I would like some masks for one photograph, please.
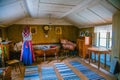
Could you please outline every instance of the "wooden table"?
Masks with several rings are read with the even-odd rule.
[[[91,59],[91,55],[93,51],[94,54],[98,54],[98,70],[100,68],[100,54],[105,54],[104,60],[105,60],[105,64],[104,64],[106,68],[106,54],[108,54],[109,53],[109,50],[105,48],[90,47],[88,48],[88,54],[89,54],[89,64]],[[95,55],[95,58],[96,58],[96,55]],[[96,60],[96,59],[95,60]]]
[[[44,49],[39,49],[35,50],[35,55],[37,60],[37,56],[38,57],[42,56],[41,57],[43,56],[44,57],[44,61],[46,61],[46,57],[49,56],[53,56],[54,54],[56,60],[58,58],[58,54],[59,50],[56,46],[55,48],[50,48],[43,50]]]

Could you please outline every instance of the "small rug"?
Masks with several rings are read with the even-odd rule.
[[[53,67],[43,67],[41,68],[42,80],[58,80],[57,76],[56,75],[55,71]]]
[[[64,80],[80,80],[80,78],[67,66],[63,63],[54,63],[55,66],[58,70],[63,79]]]
[[[77,69],[82,73],[90,80],[107,80],[101,76],[93,71],[89,69],[87,69],[89,68],[76,61],[73,61],[69,63],[71,64],[71,65]]]
[[[25,80],[40,80],[38,70],[38,66],[27,66],[25,70],[24,79]]]

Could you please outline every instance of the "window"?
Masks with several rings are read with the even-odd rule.
[[[96,32],[96,46],[101,47],[111,48],[112,44],[111,45],[112,39],[112,25],[106,25],[102,26],[96,26],[94,29],[95,34]]]
[[[100,41],[99,39],[100,43],[100,47],[101,46],[105,47],[107,44],[106,45],[107,41],[107,33],[105,32],[101,33],[100,34],[100,39],[99,37]]]

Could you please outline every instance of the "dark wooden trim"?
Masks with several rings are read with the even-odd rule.
[[[32,45],[44,45],[55,44],[61,44],[59,43],[36,43]]]

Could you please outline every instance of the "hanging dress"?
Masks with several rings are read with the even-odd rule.
[[[30,65],[34,62],[32,61],[35,61],[34,52],[33,51],[32,44],[32,40],[30,31],[28,26],[26,27],[25,27],[22,33],[23,39],[22,49],[21,54],[20,60],[25,64],[23,65]]]

